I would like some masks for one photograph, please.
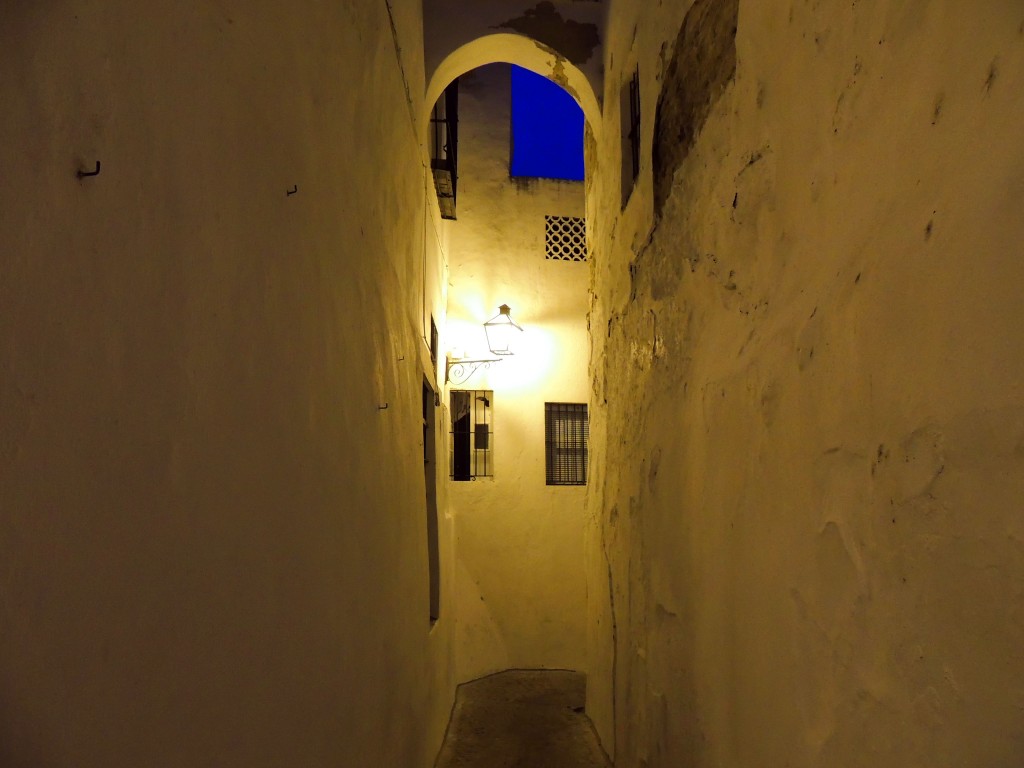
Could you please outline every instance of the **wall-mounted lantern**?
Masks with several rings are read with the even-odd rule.
[[[511,348],[514,340],[516,331],[520,332],[524,330],[512,320],[509,306],[504,304],[499,307],[499,313],[483,324],[488,342],[488,346],[492,354],[504,356],[514,354]]]
[[[499,357],[480,359],[455,359],[448,357],[446,365],[446,383],[462,384],[480,368],[488,368],[494,363],[499,362],[503,357],[515,354],[512,348],[516,333],[524,330],[512,320],[509,305],[503,304],[496,315],[483,324],[490,352]]]

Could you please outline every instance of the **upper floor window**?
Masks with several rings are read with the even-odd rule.
[[[621,152],[621,167],[622,208],[625,208],[637,180],[640,168],[641,116],[639,70],[635,69],[622,88],[620,102]]]
[[[431,167],[442,218],[455,219],[457,183],[458,123],[458,80],[456,79],[445,90],[434,106],[431,115],[431,126],[430,145]]]

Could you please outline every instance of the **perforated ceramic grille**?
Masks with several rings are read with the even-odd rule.
[[[546,233],[546,259],[580,262],[588,260],[588,251],[586,241],[585,218],[581,217],[553,216],[545,215]]]

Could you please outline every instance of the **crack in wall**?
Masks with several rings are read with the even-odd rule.
[[[405,96],[410,118],[411,124],[414,134],[416,133],[416,122],[415,110],[409,84],[409,79],[406,73],[402,57],[402,49],[391,3],[391,0],[385,0],[385,4],[387,12],[395,51],[396,59],[402,79]]]

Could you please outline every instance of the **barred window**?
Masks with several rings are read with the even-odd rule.
[[[451,417],[452,423],[451,446],[451,479],[458,481],[468,481],[480,477],[493,476],[493,450],[492,416],[493,390],[451,390]]]
[[[586,485],[587,476],[589,425],[587,404],[557,403],[545,403],[546,485]]]
[[[545,236],[546,258],[550,260],[560,260],[581,262],[588,260],[588,251],[586,241],[585,218],[581,217],[557,216],[545,215]]]

